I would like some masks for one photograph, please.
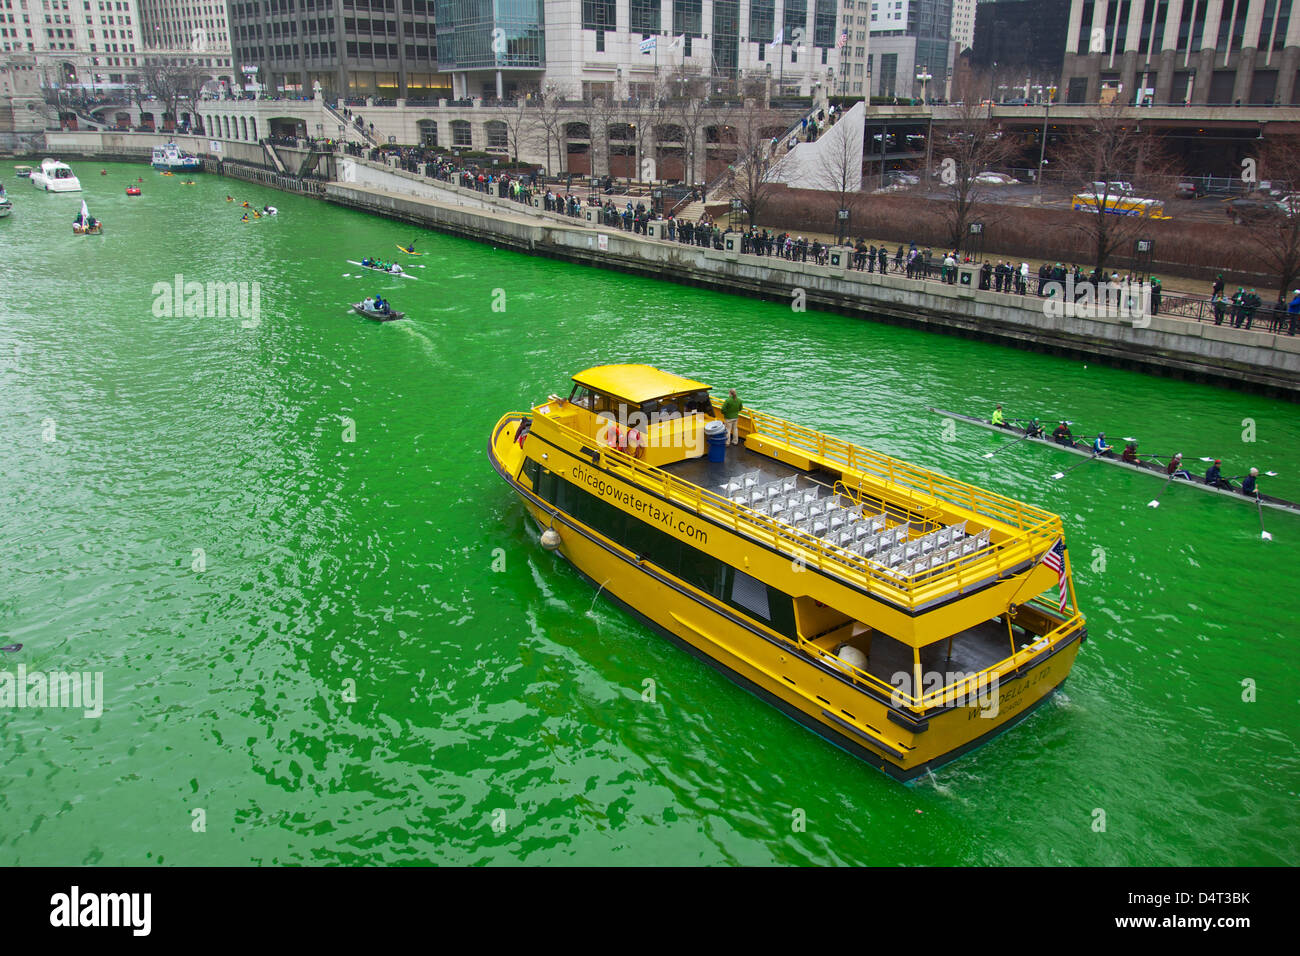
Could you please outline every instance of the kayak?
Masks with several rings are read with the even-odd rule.
[[[936,408],[927,408],[931,412],[955,420],[1003,434],[1014,439],[1022,439],[1024,444],[1039,444],[1088,458],[1095,457],[1090,446],[1068,446],[1057,443],[1046,431],[1043,438],[1027,438],[1022,427],[1014,422],[996,426],[988,419],[979,418]],[[1166,466],[1149,460],[1136,464],[1125,462],[1118,457],[1097,456],[1097,461],[1163,479],[1169,479]],[[1205,484],[1202,477],[1195,476],[1190,480],[1180,480],[1180,484],[1250,503],[1256,500],[1253,496],[1244,495],[1234,487],[1225,488]],[[1300,513],[1300,504],[1260,493],[1257,499],[1263,506],[1285,511]]]
[[[127,196],[141,196],[141,189],[136,186],[128,186],[125,191]]]
[[[427,254],[423,252],[418,252],[408,248],[404,247],[400,244],[397,244],[397,248],[401,251],[407,254],[417,256],[421,256]]]
[[[354,311],[374,321],[383,322],[403,319],[406,313],[397,311],[381,312],[365,308],[362,303],[354,303],[352,307]]]
[[[396,273],[373,266],[363,265],[360,261],[352,260],[346,260],[351,264],[387,275],[411,279],[417,279],[418,277],[405,272]]]

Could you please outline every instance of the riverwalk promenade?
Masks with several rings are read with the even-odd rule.
[[[723,250],[668,241],[654,222],[645,236],[602,223],[597,207],[584,207],[579,217],[549,211],[359,157],[335,155],[329,180],[312,183],[308,193],[345,207],[535,255],[786,303],[796,312],[806,308],[832,311],[872,321],[883,321],[1196,380],[1300,400],[1300,337],[1229,326],[1182,315],[1077,314],[1037,296],[978,289],[977,268],[968,266],[955,284],[911,278],[892,271],[886,274],[853,270],[851,248],[832,247],[825,265],[742,253],[740,233],[727,234]],[[280,187],[293,182],[230,161],[212,165],[216,170]]]

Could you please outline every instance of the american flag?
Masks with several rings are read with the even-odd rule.
[[[1067,589],[1064,559],[1065,553],[1065,547],[1062,539],[1057,539],[1052,548],[1046,553],[1042,559],[1043,564],[1057,573],[1060,594],[1059,609],[1064,612],[1067,599]]]
[[[848,36],[849,36],[847,31],[843,31],[840,36],[839,45],[841,48],[846,46],[848,42]]]

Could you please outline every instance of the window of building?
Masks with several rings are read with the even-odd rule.
[[[616,31],[616,5],[615,0],[582,0],[582,25],[583,29],[602,31],[607,30]]]

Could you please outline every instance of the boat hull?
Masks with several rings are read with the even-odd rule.
[[[203,171],[202,161],[196,160],[190,161],[155,162],[151,163],[152,167],[160,171],[176,173],[182,172],[193,173],[198,173]]]
[[[60,193],[81,191],[81,185],[76,177],[58,178],[48,177],[34,172],[30,178],[33,185],[43,191]]]
[[[380,322],[396,321],[404,318],[406,313],[395,311],[384,313],[367,310],[355,303],[352,307],[355,312],[373,321]]]
[[[12,204],[6,201],[4,202],[0,202],[0,218],[5,218],[11,215],[12,211]]]
[[[536,497],[518,478],[524,451],[514,439],[522,416],[508,416],[499,421],[489,445],[489,457],[498,473],[522,499],[527,512],[539,528],[555,528],[562,540],[557,552],[607,597],[677,644],[829,741],[901,781],[908,781],[962,755],[1023,719],[1050,696],[1067,678],[1084,633],[1081,629],[1011,677],[1002,679],[994,691],[995,707],[989,708],[989,697],[930,711],[922,721],[915,721],[880,692],[847,682],[823,659],[815,659],[779,637],[769,633],[724,604],[698,592]]]

